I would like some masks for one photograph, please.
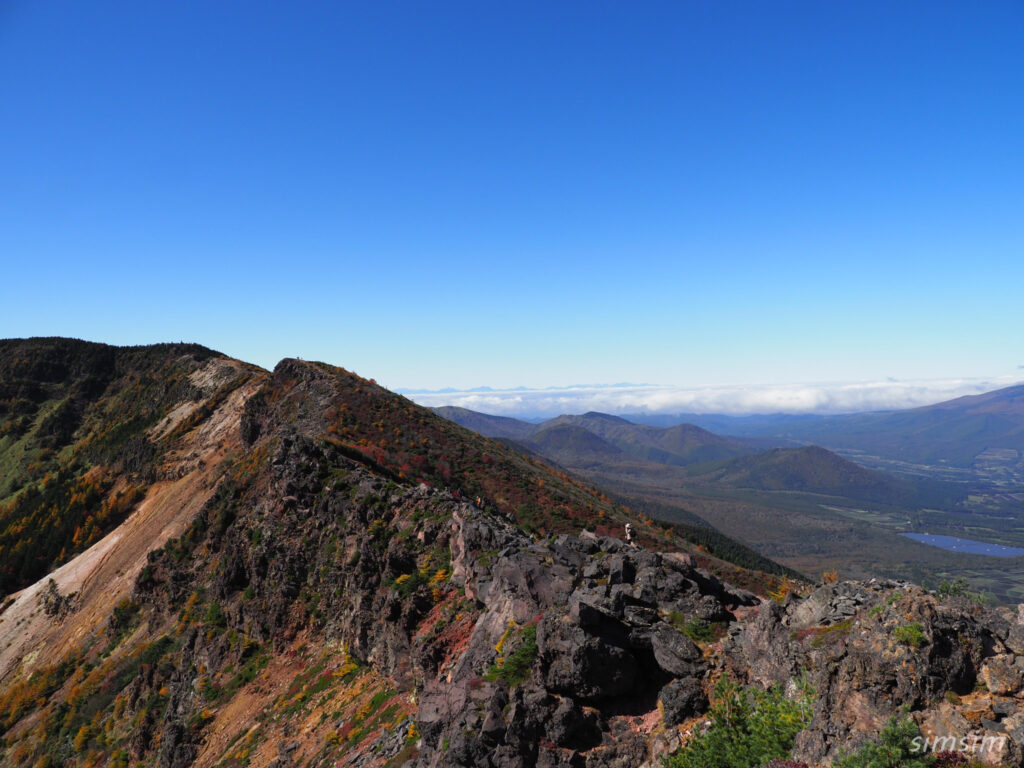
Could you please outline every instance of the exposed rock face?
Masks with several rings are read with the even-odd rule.
[[[710,681],[725,672],[751,684],[791,686],[805,674],[818,693],[812,723],[798,738],[794,758],[822,765],[873,736],[904,706],[915,712],[924,737],[966,738],[995,745],[987,756],[994,764],[1020,764],[1024,756],[1024,714],[1019,698],[1024,660],[1009,648],[1018,640],[1014,626],[1000,614],[963,601],[943,603],[917,586],[899,582],[843,583],[823,586],[806,598],[791,597],[783,606],[766,600],[746,622],[733,622],[726,638],[703,653],[664,618],[670,614],[719,616],[728,609],[750,604],[752,599],[668,558],[586,535],[539,543],[513,543],[477,584],[485,606],[463,664],[449,681],[431,683],[419,709],[424,743],[420,758],[430,765],[655,765],[667,732],[706,710]],[[529,679],[511,691],[478,678],[506,621],[525,622],[537,621],[538,654]],[[469,510],[455,520],[469,551],[478,551],[465,532],[493,541],[490,525],[476,512]],[[624,727],[630,716],[639,716],[659,708],[661,734]],[[479,573],[479,567],[466,565],[461,573]]]
[[[1020,692],[1024,681],[1024,659],[1017,658],[1011,654],[1000,654],[989,659],[982,665],[980,675],[989,692],[998,695],[1014,695]]]
[[[649,759],[647,734],[624,726],[624,721],[653,711],[660,697],[668,717],[677,723],[704,710],[708,704],[701,685],[711,668],[695,644],[665,619],[670,615],[728,617],[727,608],[753,603],[752,596],[732,590],[683,561],[630,547],[618,540],[583,534],[534,543],[511,527],[465,505],[453,515],[454,574],[484,605],[466,652],[448,680],[431,683],[421,700],[419,720],[424,742],[420,760],[427,765],[503,766],[552,765],[636,765]],[[509,628],[536,625],[537,651],[528,679],[509,692],[505,685],[481,680],[496,655],[495,648]],[[503,547],[489,568],[480,567],[479,554],[492,550],[495,541]]]
[[[783,606],[765,602],[754,619],[734,627],[723,645],[724,667],[743,680],[786,684],[805,673],[818,691],[813,722],[798,738],[794,757],[815,764],[823,763],[872,736],[904,706],[916,712],[924,736],[1005,736],[1017,712],[1023,659],[1011,652],[1006,641],[1015,644],[1016,634],[1004,616],[964,601],[944,603],[920,588],[906,583],[875,581],[868,583],[840,583],[821,587],[804,599],[791,599]],[[1024,742],[1010,734],[997,760],[1020,763]]]
[[[667,717],[677,723],[706,709],[703,687],[710,667],[695,644],[665,619],[668,615],[731,619],[728,609],[757,602],[752,595],[731,589],[679,557],[666,557],[588,533],[535,542],[510,523],[445,493],[420,487],[388,502],[396,508],[430,510],[431,520],[418,526],[416,539],[451,551],[452,582],[477,604],[478,617],[468,642],[454,662],[442,668],[432,646],[415,642],[411,634],[427,606],[380,595],[377,588],[389,572],[407,572],[416,560],[395,543],[382,550],[372,542],[373,518],[354,515],[342,497],[321,495],[314,481],[317,449],[300,441],[285,441],[274,462],[285,507],[308,515],[308,526],[326,536],[340,525],[360,555],[356,564],[329,576],[343,602],[328,598],[322,609],[331,617],[325,630],[345,638],[354,652],[408,685],[422,684],[416,721],[422,738],[419,762],[424,765],[508,766],[551,765],[635,765],[648,759],[647,735],[626,722],[655,710],[660,697]],[[273,553],[239,538],[228,540],[228,559],[236,567],[218,582],[225,596],[242,584],[278,584],[259,611],[245,620],[270,635],[288,626],[290,600],[318,564],[278,543]],[[503,644],[512,650],[525,628],[536,627],[536,649],[523,682],[513,685],[488,677]],[[373,477],[352,466],[347,486],[356,483],[367,492],[379,489]]]

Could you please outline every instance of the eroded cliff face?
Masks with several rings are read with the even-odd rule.
[[[514,507],[460,487],[452,466],[452,488],[431,487],[385,460],[443,428],[406,401],[387,401],[372,384],[326,366],[287,361],[267,381],[252,380],[180,435],[157,481],[122,527],[64,568],[85,575],[79,584],[61,570],[54,577],[57,594],[80,596],[55,603],[45,580],[21,594],[1,617],[8,671],[0,689],[4,765],[295,766],[653,766],[700,729],[716,681],[726,673],[744,683],[791,685],[804,675],[817,691],[813,720],[797,741],[795,756],[820,765],[869,736],[903,705],[911,706],[926,735],[989,733],[1007,736],[993,764],[1021,764],[1024,710],[1019,710],[1024,672],[1024,630],[1008,616],[964,600],[941,600],[912,585],[883,582],[830,584],[778,604],[727,584],[666,535],[662,552],[570,526],[588,503],[607,515],[619,514],[583,488],[510,459],[489,443],[442,447],[427,457],[438,472],[448,471],[442,455],[480,461],[481,486],[504,500],[533,487],[566,533],[528,534],[513,517]],[[353,425],[366,422],[389,442],[363,445]],[[361,403],[361,390],[372,392],[362,421],[344,416]],[[172,434],[176,427],[160,422],[150,435]],[[400,409],[405,421],[394,423],[388,409]]]
[[[211,496],[223,470],[222,461],[242,446],[238,426],[247,399],[265,382],[265,377],[236,361],[215,357],[190,367],[185,376],[189,390],[158,405],[163,415],[142,437],[160,457],[144,480],[119,467],[93,466],[85,477],[105,475],[110,490],[93,503],[98,507],[132,489],[135,499],[128,519],[79,555],[34,584],[7,597],[0,613],[0,685],[6,685],[74,652],[105,625],[115,604],[130,595],[149,552],[181,534]],[[195,422],[187,434],[172,443],[163,441],[191,417]]]

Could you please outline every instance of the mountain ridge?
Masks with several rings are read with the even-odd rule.
[[[1024,662],[1024,630],[1011,613],[893,581],[812,583],[733,567],[675,535],[674,530],[513,449],[470,432],[346,370],[287,358],[269,372],[217,358],[186,369],[204,388],[198,401],[166,391],[131,433],[158,449],[149,465],[155,478],[121,524],[52,573],[7,598],[0,613],[0,760],[14,768],[34,766],[288,768],[301,765],[602,768],[653,767],[697,738],[721,679],[755,687],[795,685],[802,672],[818,695],[788,753],[820,766],[869,740],[907,704],[922,728],[949,727],[1005,736],[991,759],[1016,764],[1024,759],[1024,702],[1011,671]],[[93,403],[70,444],[47,459],[62,462],[99,427],[121,424],[118,397]],[[616,537],[627,520],[638,530],[637,546]],[[979,706],[994,719],[966,720]],[[733,578],[747,578],[760,595],[736,585]]]

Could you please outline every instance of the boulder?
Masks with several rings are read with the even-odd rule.
[[[693,675],[696,670],[696,665],[701,659],[701,653],[694,643],[675,629],[664,623],[660,623],[654,629],[650,636],[651,646],[655,660],[660,668],[669,675],[680,677]]]
[[[987,659],[980,669],[980,677],[990,692],[997,695],[1011,695],[1017,693],[1024,684],[1024,671],[1011,654],[1003,654]]]
[[[670,726],[678,725],[687,719],[706,711],[708,704],[708,700],[698,680],[692,677],[686,677],[673,680],[667,684],[659,691],[658,699],[662,706],[665,725]]]

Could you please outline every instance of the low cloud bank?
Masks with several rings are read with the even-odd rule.
[[[670,414],[687,413],[739,415],[743,414],[806,413],[828,414],[901,409],[931,404],[966,395],[978,394],[1018,383],[1011,376],[982,380],[881,381],[843,384],[816,384],[753,386],[728,386],[697,388],[644,385],[627,385],[538,389],[446,391],[442,392],[405,392],[414,402],[431,407],[450,405],[496,415],[520,417],[549,417],[561,414],[594,411],[614,414],[631,413]]]

